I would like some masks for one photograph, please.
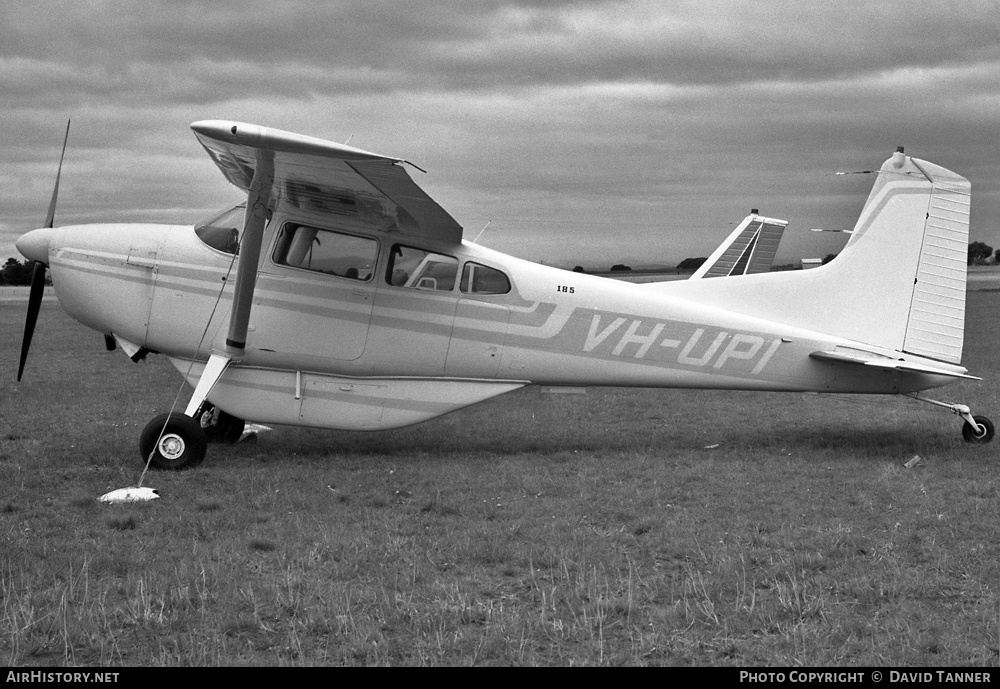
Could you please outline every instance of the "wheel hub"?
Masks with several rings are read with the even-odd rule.
[[[158,446],[160,454],[165,458],[169,460],[175,460],[184,454],[185,446],[184,439],[174,433],[168,433],[161,438]]]

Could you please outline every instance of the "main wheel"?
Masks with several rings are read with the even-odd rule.
[[[144,463],[148,461],[153,468],[164,470],[179,470],[191,468],[201,463],[206,455],[207,445],[206,434],[197,421],[183,414],[174,412],[162,414],[156,417],[147,424],[140,437],[140,453]]]
[[[973,416],[973,418],[982,429],[978,434],[976,430],[967,420],[963,425],[962,430],[963,439],[968,443],[981,444],[989,443],[994,437],[994,425],[986,416]]]
[[[245,421],[229,414],[213,406],[206,402],[196,415],[209,443],[218,443],[231,444],[236,442],[242,437],[245,426]]]

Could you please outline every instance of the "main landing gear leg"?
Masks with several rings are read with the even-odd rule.
[[[984,416],[973,416],[969,406],[962,404],[955,404],[942,402],[923,397],[915,393],[906,395],[919,401],[928,403],[948,409],[963,419],[962,436],[967,443],[980,444],[990,443],[994,436],[994,426],[991,420]]]

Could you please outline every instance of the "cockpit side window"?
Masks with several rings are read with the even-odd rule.
[[[468,261],[463,268],[461,283],[461,291],[465,293],[488,294],[505,294],[511,292],[511,284],[507,275],[499,270],[480,264]]]
[[[195,225],[195,233],[203,242],[214,249],[230,254],[238,254],[239,250],[240,234],[243,228],[246,204],[245,202],[221,213],[217,213],[210,218]]]
[[[436,291],[452,291],[455,287],[458,270],[458,260],[453,257],[403,245],[394,245],[390,254],[386,275],[387,283],[394,286]]]
[[[341,233],[293,223],[289,223],[283,226],[276,243],[272,256],[274,263],[361,281],[369,281],[373,274],[379,245],[374,239]]]

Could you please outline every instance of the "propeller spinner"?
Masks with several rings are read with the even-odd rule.
[[[68,140],[70,121],[68,121],[54,188],[46,218],[43,228],[29,233],[20,238],[16,244],[19,251],[33,262],[33,267],[27,312],[21,350],[17,380],[20,381],[23,373],[44,291],[46,266],[48,262],[48,245],[54,223],[55,209],[57,202],[61,170]]]

